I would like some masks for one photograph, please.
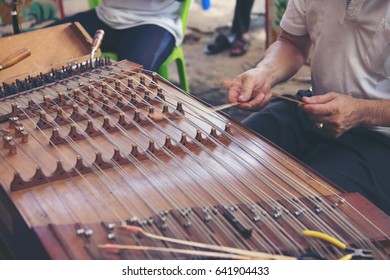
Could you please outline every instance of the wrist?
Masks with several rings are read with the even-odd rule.
[[[266,77],[271,88],[275,85],[276,85],[278,81],[276,80],[275,73],[275,68],[270,65],[270,64],[264,62],[260,62],[255,66],[256,71],[260,73]]]
[[[358,99],[357,109],[359,113],[358,117],[360,118],[359,124],[362,126],[389,126],[390,122],[390,115],[388,110],[390,103],[390,101],[384,100],[376,100]]]

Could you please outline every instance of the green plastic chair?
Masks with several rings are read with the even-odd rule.
[[[172,52],[163,63],[158,70],[157,73],[167,80],[169,80],[169,72],[168,67],[170,63],[174,61],[176,62],[177,70],[179,76],[180,86],[183,91],[190,92],[189,85],[187,78],[186,68],[183,50],[181,45],[174,48]],[[189,9],[191,4],[191,0],[184,0],[181,6],[181,17],[183,28],[183,34],[185,34],[189,12]],[[109,57],[113,60],[117,61],[118,59],[117,54],[105,52],[100,56],[105,57]],[[98,6],[101,0],[89,0],[89,4],[90,8],[94,8]]]

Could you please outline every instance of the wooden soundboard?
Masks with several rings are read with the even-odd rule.
[[[78,65],[70,64],[26,81],[19,87],[29,89],[1,98],[0,103],[0,128],[3,144],[0,150],[0,234],[9,257],[20,259],[184,259],[204,258],[222,259],[295,259],[307,254],[328,259],[338,259],[345,254],[324,241],[303,235],[303,230],[314,230],[328,234],[352,246],[372,250],[374,259],[389,259],[390,218],[357,193],[344,193],[309,168],[264,139],[223,114],[214,110],[156,74],[143,70],[141,66],[127,61],[113,62],[106,59],[97,61],[94,67],[77,59]]]
[[[53,68],[57,69],[68,65],[86,61],[89,57],[92,43],[92,39],[82,26],[77,22],[73,23],[68,23],[17,35],[0,38],[0,61],[1,61],[23,48],[28,47],[31,52],[31,56],[10,68],[0,71],[0,83],[11,83],[16,81],[16,79],[23,80],[29,76],[33,77],[42,73],[50,72]],[[100,48],[96,55],[100,56]]]

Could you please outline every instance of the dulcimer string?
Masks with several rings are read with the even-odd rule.
[[[118,171],[118,173],[121,173],[124,177],[126,180],[126,182],[131,182],[130,177],[125,174],[124,173],[123,169],[114,162],[113,163],[114,167],[116,167]],[[111,140],[113,139],[109,134],[99,127],[99,128],[103,134],[104,132],[105,137]],[[147,172],[147,170],[145,169],[141,170],[140,167],[139,163],[138,166],[138,168],[140,172]],[[149,174],[145,174],[143,175],[147,178],[151,178],[151,175]],[[137,165],[137,160],[134,158],[130,159]],[[144,199],[144,201],[148,201],[147,197],[146,196],[142,199]],[[119,147],[118,143],[113,143],[115,147],[116,146]],[[148,206],[155,205],[152,203],[147,203]],[[92,144],[92,140],[90,139],[89,140]],[[128,154],[127,150],[125,153],[126,154]],[[93,121],[93,119],[90,119],[90,121]],[[121,189],[119,187],[115,189]],[[157,211],[157,209],[154,209],[154,211]],[[156,182],[152,183],[155,184],[156,184]],[[123,152],[123,148],[121,151]],[[73,102],[75,102],[74,99]],[[143,192],[138,192],[141,193]]]
[[[105,185],[112,185],[112,182],[108,182],[110,183]]]
[[[71,208],[71,207],[66,206],[69,204],[63,202],[63,198],[61,196],[57,195],[58,199],[64,207],[70,214],[73,218],[73,219],[75,223],[78,219],[74,218],[75,217],[77,216]],[[42,165],[41,164],[37,162],[35,158],[31,157],[28,153],[24,152],[23,148],[20,145],[19,149],[33,162],[38,166]],[[43,143],[36,138],[35,134],[29,133],[28,129],[27,131],[32,138],[34,138],[37,143],[41,145],[46,149],[46,146],[43,146]],[[23,108],[21,108],[22,113],[27,116],[28,119],[34,123],[31,118],[30,118],[28,113],[25,112]],[[83,175],[84,174],[79,173],[80,177],[85,179]],[[28,191],[32,193],[34,192],[33,189],[29,189]],[[54,192],[56,192],[56,188],[52,188]],[[44,215],[49,218],[50,218],[50,215]],[[72,179],[71,175],[69,179],[73,180],[73,177]],[[66,160],[68,158],[64,157],[65,161]],[[42,134],[46,136],[41,130]],[[39,203],[38,206],[42,207]],[[55,221],[50,221],[53,222],[57,222]],[[88,197],[87,195],[86,200]],[[10,165],[13,166],[13,164]]]
[[[174,176],[174,175],[175,174],[171,175]]]
[[[364,235],[362,235],[360,231],[355,227],[354,228],[355,232],[357,232],[356,235],[355,234],[355,240],[359,240],[360,237],[360,240],[364,240],[365,239]],[[342,217],[340,212],[338,212],[334,214],[337,215],[338,215],[340,223],[346,223],[344,222],[349,220],[347,219],[346,221],[345,217]],[[326,206],[332,211],[329,213],[333,214],[333,212],[329,205]],[[381,232],[382,232],[377,226],[373,225],[376,228]],[[359,235],[359,237],[356,236],[357,235]],[[364,241],[368,241],[367,239]],[[361,215],[360,211],[359,214]],[[350,222],[349,225],[351,225]],[[371,221],[370,223],[372,224]],[[367,219],[366,217],[365,219]]]
[[[86,184],[90,192],[101,201],[105,202],[104,197],[97,191],[95,189],[86,177],[76,169],[72,168],[73,170],[77,172],[80,177]],[[83,151],[76,143],[72,143],[72,139],[69,139],[68,142],[71,148],[84,159],[88,158],[90,156],[83,152]],[[55,148],[59,155],[62,155],[63,160],[67,161],[70,166],[72,166],[72,164],[66,155],[55,145],[52,146]],[[106,212],[101,213],[100,209],[95,207],[94,210],[101,218],[103,220],[107,220],[108,217],[103,218],[102,215]],[[34,119],[33,121],[29,114],[22,109],[24,115],[35,125]],[[38,127],[37,128],[40,132],[46,139],[50,143],[51,141],[49,137]],[[48,148],[32,134],[30,134],[44,149]],[[91,166],[94,170],[94,172],[100,174],[98,171],[102,171],[96,165],[92,164]],[[103,183],[108,186],[113,184],[113,182],[101,179]],[[91,201],[89,195],[84,195],[84,197],[87,201]],[[112,210],[112,207],[106,203],[105,204],[106,208]],[[119,220],[120,218],[119,214],[114,211],[113,212]],[[85,190],[80,188],[80,192],[84,194]],[[69,176],[69,179],[74,180],[73,176]],[[80,184],[75,183],[75,186],[78,186]],[[37,103],[34,103],[38,106],[41,106]],[[57,160],[61,160],[58,157]],[[104,178],[101,175],[100,178]],[[74,221],[77,222],[77,220]]]
[[[104,200],[103,199],[103,201],[104,201]]]

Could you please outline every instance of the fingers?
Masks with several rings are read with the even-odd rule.
[[[264,77],[259,73],[253,71],[249,71],[242,74],[237,77],[232,81],[223,81],[223,85],[229,87],[228,96],[228,103],[234,103],[239,102],[238,108],[249,110],[253,110],[262,106],[266,101],[270,99],[270,96],[268,96],[269,89],[266,82]]]
[[[267,105],[272,97],[272,93],[268,92],[270,93],[263,94],[265,93],[260,93],[255,96],[255,98],[254,98],[247,103],[245,104],[248,104],[248,110],[259,110]]]
[[[303,102],[307,104],[324,104],[329,102],[333,100],[337,97],[337,94],[332,92],[326,94],[313,96],[311,97],[304,96],[302,99]]]
[[[329,93],[327,94],[310,97],[303,97],[302,100],[305,104],[300,107],[305,111],[310,114],[315,115],[318,117],[324,117],[332,115],[333,106],[329,103],[336,99],[337,95],[333,93]]]

